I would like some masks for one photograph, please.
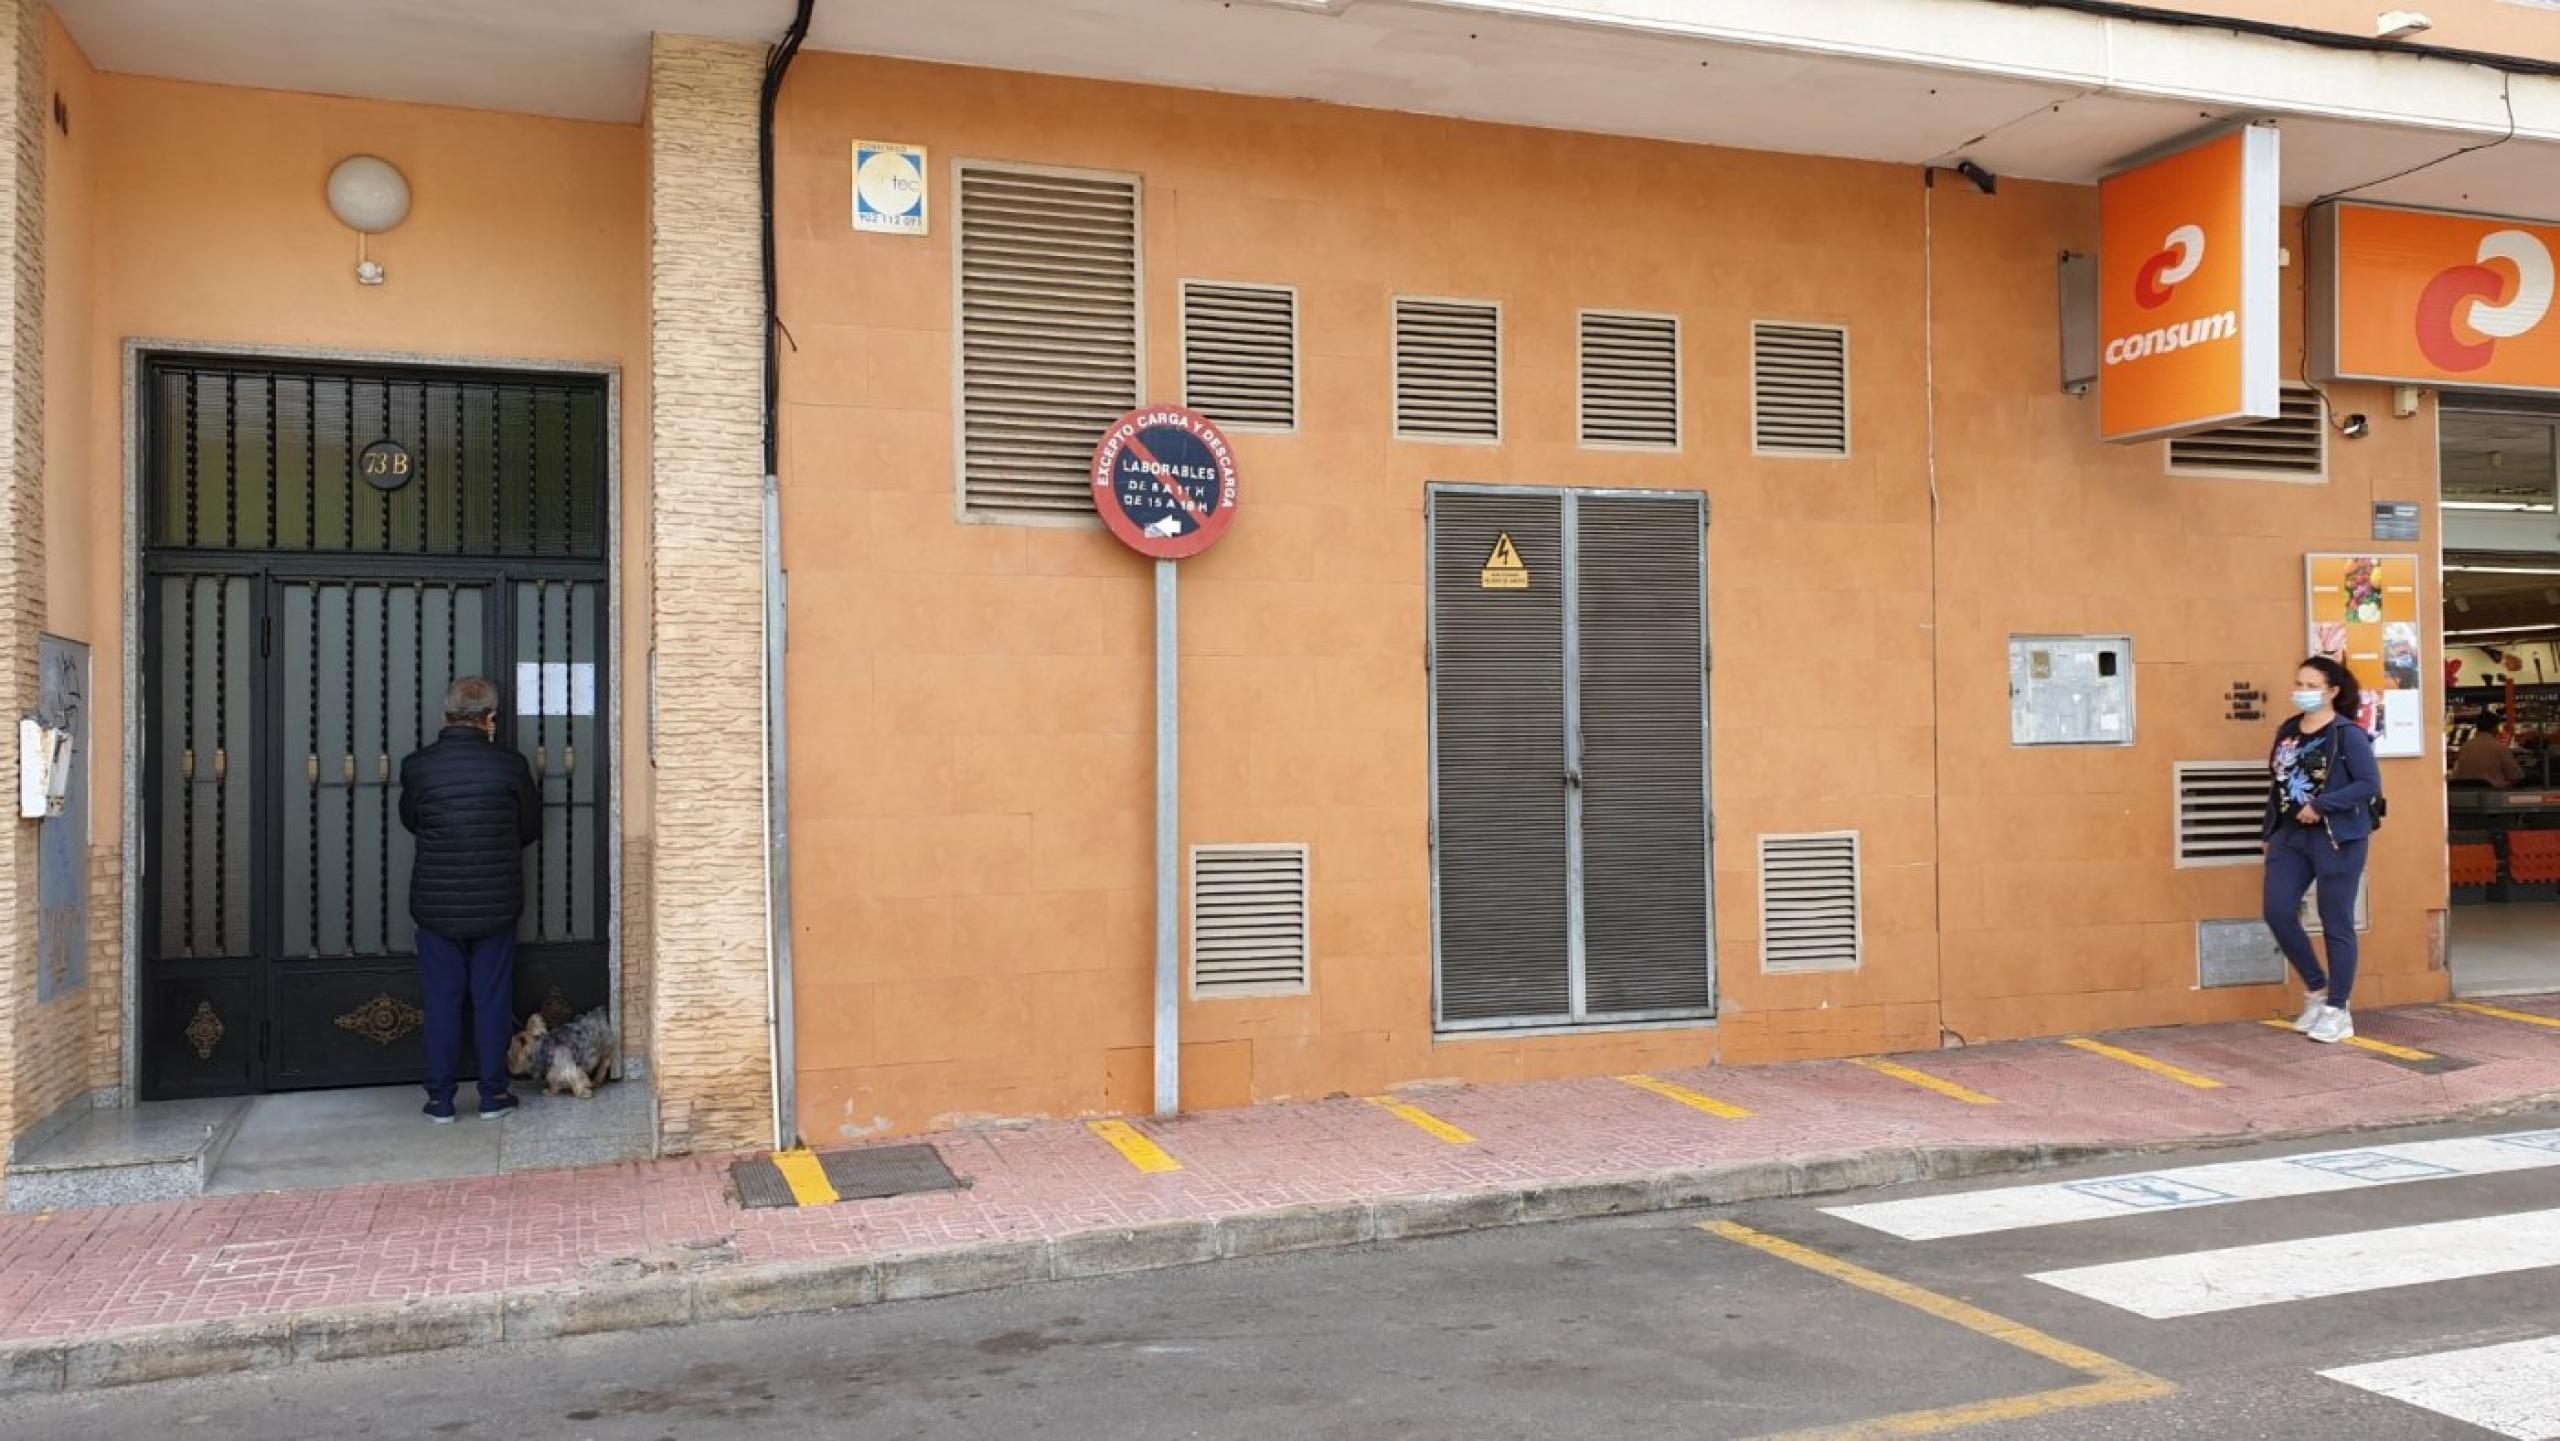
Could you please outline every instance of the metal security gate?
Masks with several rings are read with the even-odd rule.
[[[1623,1023],[1712,1016],[1715,1006],[1707,781],[1704,499],[1698,496],[1435,487],[1430,495],[1434,910],[1437,1023],[1443,1031]]]
[[[500,736],[533,764],[544,799],[544,837],[528,851],[515,1012],[565,1015],[609,1001],[607,400],[602,380],[580,377],[175,357],[146,359],[142,381],[146,545],[143,617],[144,911],[139,1049],[148,1098],[416,1080],[423,1070],[421,993],[406,899],[412,840],[398,820],[398,764],[435,736],[444,688],[465,673],[496,680],[504,700]]]

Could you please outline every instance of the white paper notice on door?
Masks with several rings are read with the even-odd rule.
[[[591,663],[547,663],[519,662],[516,668],[515,693],[515,713],[520,716],[592,716],[595,712],[595,666]]]

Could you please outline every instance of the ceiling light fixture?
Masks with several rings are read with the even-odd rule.
[[[356,276],[360,284],[379,287],[387,278],[383,267],[367,254],[367,237],[391,230],[404,221],[411,205],[407,180],[396,166],[373,155],[355,155],[342,160],[329,174],[325,193],[332,213],[359,236]]]
[[[2549,623],[2468,630],[2446,631],[2447,640],[2480,637],[2504,637],[2560,631],[2560,623]]]

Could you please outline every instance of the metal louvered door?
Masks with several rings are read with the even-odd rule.
[[[1434,491],[1431,496],[1431,675],[1434,789],[1434,841],[1438,1022],[1445,1029],[1568,1023],[1573,1019],[1566,734],[1562,500],[1554,494]],[[1505,535],[1527,575],[1526,587],[1486,577]]]
[[[1703,500],[1697,497],[1439,487],[1431,492],[1431,660],[1436,1021],[1442,1031],[1458,1031],[1705,1018],[1714,1011],[1706,750]]]
[[[562,1017],[610,1001],[607,538],[608,394],[595,377],[157,355],[143,363],[146,534],[142,664],[144,839],[139,1039],[143,1094],[150,1099],[415,1080],[424,1072],[422,995],[407,897],[413,842],[398,818],[400,760],[436,735],[444,689],[461,674],[487,675],[502,694],[500,741],[522,750],[542,782],[544,834],[527,852],[514,1010]]]
[[[1589,496],[1572,497],[1577,631],[1584,1013],[1589,1019],[1632,1020],[1696,1015],[1711,1010],[1714,1001],[1709,900],[1703,586],[1704,514],[1698,497]]]

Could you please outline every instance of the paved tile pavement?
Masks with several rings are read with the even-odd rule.
[[[2320,1047],[2254,1024],[2113,1034],[2110,1043],[2222,1083],[2204,1090],[2054,1041],[2007,1044],[1900,1058],[1907,1065],[1998,1101],[1973,1105],[1866,1067],[1840,1062],[1660,1072],[1657,1078],[1751,1113],[1727,1119],[1609,1078],[1410,1092],[1401,1097],[1475,1139],[1456,1145],[1362,1099],[1269,1106],[1140,1125],[1183,1169],[1144,1175],[1079,1121],[969,1132],[934,1138],[969,1190],[800,1210],[742,1212],[729,1195],[726,1156],[308,1193],[229,1196],[0,1219],[0,1342],[84,1340],[171,1322],[282,1317],[317,1308],[476,1293],[717,1263],[781,1261],[927,1250],[971,1241],[1059,1236],[1150,1221],[1220,1217],[1302,1203],[1378,1200],[1491,1185],[1550,1182],[1892,1147],[2012,1143],[2155,1144],[2429,1119],[2560,1092],[2560,1030],[2438,1005],[2359,1017],[2368,1036],[2470,1064],[2433,1074],[2364,1051]],[[2499,1002],[2510,1011],[2560,1018],[2560,996]]]

